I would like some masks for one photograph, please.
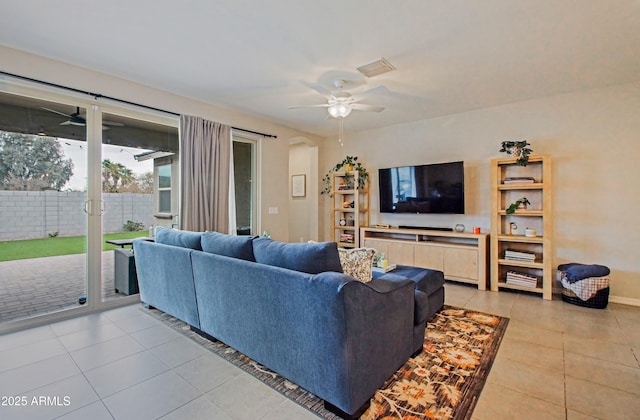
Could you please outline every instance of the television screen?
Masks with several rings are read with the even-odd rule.
[[[464,168],[463,161],[455,162],[414,166],[409,166],[379,169],[379,185],[380,211],[384,213],[417,213],[464,214],[465,209],[464,202]]]

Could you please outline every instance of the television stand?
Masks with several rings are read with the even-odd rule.
[[[401,225],[397,228],[402,229],[422,230],[441,231],[453,231],[453,228],[443,227],[436,227],[416,226],[407,226]]]
[[[377,253],[383,253],[390,264],[405,265],[442,271],[446,280],[455,281],[477,285],[479,290],[486,290],[488,270],[488,234],[475,234],[467,232],[454,232],[447,228],[434,229],[430,228],[383,228],[365,227],[360,229],[360,240],[361,246],[376,249]]]

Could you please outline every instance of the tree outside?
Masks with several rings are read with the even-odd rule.
[[[0,130],[0,188],[6,190],[29,191],[38,191],[48,189],[60,190],[73,175],[73,163],[71,159],[65,159],[64,153],[56,138],[5,132]]]
[[[114,162],[105,158],[102,162],[102,191],[109,193],[125,193],[123,192],[151,194],[153,191],[153,172],[148,172],[141,175],[135,176],[133,171],[120,163]]]
[[[0,131],[0,189],[18,191],[62,190],[73,175],[74,164],[72,159],[66,157],[64,151],[57,138]],[[109,193],[125,193],[152,194],[154,185],[153,172],[147,172],[143,174],[135,174],[131,169],[120,163],[105,159],[102,163],[102,191]]]
[[[102,160],[102,178],[103,192],[113,193],[122,192],[121,190],[130,184],[135,179],[131,170],[122,164],[107,159]]]

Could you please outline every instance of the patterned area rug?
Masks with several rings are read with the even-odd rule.
[[[428,322],[423,350],[420,355],[407,361],[404,366],[395,373],[372,398],[370,407],[360,419],[364,420],[381,419],[385,420],[448,419],[470,419],[508,324],[508,318],[452,307],[445,307]],[[334,414],[324,409],[323,401],[307,391],[223,343],[218,341],[211,341],[190,330],[187,324],[156,309],[144,310],[166,324],[259,379],[297,403],[325,419],[338,419]]]

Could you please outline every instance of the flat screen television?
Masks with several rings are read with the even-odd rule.
[[[379,187],[380,209],[381,213],[448,214],[464,214],[465,210],[464,193],[464,166],[462,161],[454,162],[413,166],[408,166],[379,169]]]

